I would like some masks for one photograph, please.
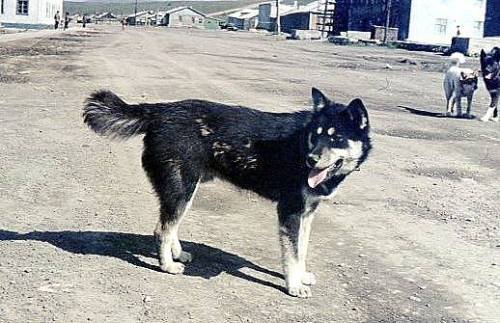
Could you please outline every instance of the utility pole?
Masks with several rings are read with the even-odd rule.
[[[321,36],[324,37],[328,36],[329,35],[325,34],[326,28],[327,15],[328,5],[328,1],[330,0],[324,0],[325,2],[324,11],[322,19],[322,27]]]
[[[384,36],[383,43],[386,44],[387,44],[388,40],[388,32],[390,23],[390,19],[392,7],[392,0],[386,0],[386,19],[385,23]]]
[[[135,0],[134,16],[134,26],[137,26],[137,8],[138,0]]]
[[[281,32],[280,14],[279,7],[279,0],[276,0],[276,32],[279,36]]]

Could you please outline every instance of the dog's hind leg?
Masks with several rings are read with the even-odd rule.
[[[200,176],[189,172],[182,173],[179,165],[171,163],[165,163],[161,165],[153,164],[148,163],[149,159],[145,158],[144,166],[158,195],[160,202],[160,218],[154,233],[158,243],[158,252],[160,267],[163,271],[173,274],[178,274],[184,272],[184,265],[179,262],[175,262],[174,258],[178,260],[187,262],[191,260],[191,255],[182,251],[180,243],[178,239],[178,229],[183,216],[189,207],[194,196]]]
[[[447,110],[446,114],[447,116],[451,116],[452,115],[454,111],[454,107],[455,103],[456,100],[454,95],[453,95],[448,98],[447,99]]]
[[[472,104],[473,94],[469,94],[467,97],[467,105],[466,116],[467,118],[471,118],[471,110]]]
[[[312,206],[308,206],[302,197],[295,197],[283,200],[278,203],[279,231],[279,236],[282,253],[282,260],[287,288],[289,294],[297,297],[306,298],[311,296],[311,291],[309,285],[315,284],[315,279],[313,274],[306,272],[306,264],[307,248],[311,227],[312,218],[312,213],[318,204],[316,203]]]
[[[173,228],[172,233],[172,255],[174,260],[177,260],[183,263],[192,262],[192,256],[190,253],[183,251],[178,236],[178,231],[179,225],[181,221],[184,216],[189,210],[191,206],[193,200],[196,194],[199,184],[199,179],[198,181],[185,183],[188,186],[192,186],[187,188],[188,191],[192,191],[191,196],[187,202],[182,215],[178,220],[178,225]]]
[[[462,108],[461,104],[462,98],[460,95],[455,95],[454,98],[455,99],[456,115],[457,117],[461,117],[462,115]]]

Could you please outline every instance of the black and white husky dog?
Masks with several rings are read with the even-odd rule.
[[[160,204],[160,218],[154,232],[159,244],[158,250],[160,267],[163,271],[173,274],[183,273],[184,263],[191,261],[192,255],[182,250],[178,235],[178,229],[182,218],[188,209],[200,183],[215,176],[276,202],[279,222],[279,239],[281,244],[283,265],[288,293],[293,296],[306,297],[312,296],[309,285],[315,284],[315,276],[306,270],[306,255],[313,214],[321,199],[332,197],[345,178],[365,161],[371,149],[369,133],[370,126],[367,110],[359,98],[346,105],[333,102],[318,90],[312,88],[313,110],[293,113],[268,113],[244,107],[237,107],[201,100],[187,100],[169,103],[147,104],[128,104],[110,91],[100,91],[91,95],[86,102],[83,114],[85,123],[98,134],[119,138],[126,138],[144,133],[143,166],[159,198]]]
[[[491,120],[498,122],[500,119],[498,108],[498,104],[500,96],[500,47],[495,47],[488,53],[481,49],[480,60],[481,68],[483,76],[484,81],[491,98],[491,102],[487,111],[485,115],[480,119],[485,122]]]

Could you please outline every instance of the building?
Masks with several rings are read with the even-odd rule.
[[[374,25],[385,25],[387,10],[386,4],[388,0],[373,0],[369,1],[355,0],[337,0],[335,12],[335,29],[337,33],[343,32],[354,31],[371,32]],[[411,0],[393,0],[390,19],[390,27],[399,27],[399,39],[404,39],[408,38],[409,17],[411,5]],[[437,0],[417,0],[420,1],[431,2]]]
[[[256,28],[258,22],[259,10],[253,9],[245,9],[233,13],[229,15],[227,19],[227,23],[235,26],[236,28],[244,30],[248,30],[252,28]]]
[[[0,22],[3,27],[12,28],[35,29],[39,29],[51,27],[54,25],[54,16],[58,10],[62,19],[63,15],[63,0],[0,0]]]
[[[460,30],[460,36],[474,38],[483,36],[486,10],[486,0],[393,0],[390,12],[389,26],[398,28],[398,39],[426,43],[450,44],[453,37],[457,35],[457,30]],[[337,0],[335,20],[337,32],[348,31],[372,31],[373,25],[385,26],[387,13],[387,0]]]
[[[325,15],[325,0],[312,1],[306,5],[299,6],[296,0],[293,5],[280,4],[280,18],[281,32],[290,33],[296,30],[315,30],[322,31],[324,27],[322,24],[323,18]],[[276,31],[276,6],[275,2],[270,2],[268,3],[259,4],[259,12],[257,28],[264,29],[271,31]],[[333,11],[333,4],[336,3],[332,0],[327,0],[327,9]],[[330,20],[327,19],[324,21],[328,22]]]
[[[258,13],[257,28],[261,29],[265,29],[269,31],[276,31],[276,19],[277,13],[276,6],[276,2],[268,2],[259,4],[258,9]],[[299,8],[296,1],[294,5],[290,5],[280,4],[280,15],[281,17],[286,14],[295,10]]]
[[[335,1],[333,0],[317,0],[319,1],[314,1],[306,5],[297,7],[297,8],[286,13],[280,17],[281,27],[282,25],[282,31],[290,33],[295,30],[311,30],[320,31],[326,36],[332,32],[330,26],[333,26],[333,17]]]
[[[500,36],[500,0],[487,0],[486,11],[486,17],[484,27],[484,37],[496,36]]]
[[[118,16],[110,12],[103,12],[105,13],[97,14],[95,15],[93,19],[93,20],[96,24],[101,23],[117,23],[118,21]]]
[[[170,27],[186,27],[190,28],[211,29],[219,29],[219,22],[217,19],[208,17],[205,14],[190,7],[177,7],[165,12],[164,17],[163,15],[162,25]]]
[[[154,15],[151,11],[151,13],[147,11],[142,11],[129,15],[125,18],[128,25],[147,25],[150,17]]]
[[[155,12],[151,11],[144,11],[138,12],[136,16],[133,14],[128,16],[126,19],[129,25],[135,25],[135,21],[137,20],[137,25],[159,26],[176,27],[198,28],[203,29],[218,29],[220,28],[219,24],[220,20],[206,16],[206,15],[190,7],[177,7],[167,11],[159,11]]]

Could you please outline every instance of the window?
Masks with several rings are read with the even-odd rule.
[[[17,0],[16,13],[18,15],[28,15],[28,4],[29,0]]]
[[[448,22],[447,19],[439,18],[437,19],[436,20],[435,29],[437,33],[441,35],[445,35],[447,30],[447,26]]]
[[[475,21],[474,24],[474,29],[478,31],[482,31],[483,30],[483,26],[484,22],[482,21]]]
[[[192,23],[194,24],[195,22],[195,18],[193,15],[191,18]]]
[[[181,23],[182,21],[182,16],[180,15],[179,14],[178,19]]]
[[[201,18],[200,17],[198,22],[201,23],[199,24],[203,23],[203,19]]]

